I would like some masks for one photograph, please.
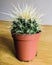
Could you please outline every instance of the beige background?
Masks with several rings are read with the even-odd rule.
[[[32,5],[34,5],[32,6],[37,7],[38,11],[46,15],[41,19],[43,19],[41,23],[44,24],[50,25],[48,24],[52,25],[52,0],[0,0],[0,12],[3,11],[1,12],[5,12],[9,13],[10,11],[10,9],[12,9],[11,3],[14,3],[17,7],[17,2],[20,3],[21,7],[24,2],[24,5],[27,1],[28,5]],[[10,18],[5,15],[0,14],[0,20],[10,20]]]

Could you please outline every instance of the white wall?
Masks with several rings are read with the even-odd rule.
[[[41,19],[43,19],[42,24],[48,24],[52,25],[52,0],[27,0],[28,4],[33,5],[35,6],[33,7],[37,7],[40,11],[41,13],[45,13],[46,15]],[[3,12],[1,11],[6,12],[10,12],[10,10],[12,7],[11,8],[11,3],[15,3],[13,4],[17,5],[17,1],[22,5],[21,3],[25,2],[24,3],[27,1],[25,0],[0,0],[0,12]],[[1,14],[0,15],[0,20],[9,20],[10,18],[8,16]]]

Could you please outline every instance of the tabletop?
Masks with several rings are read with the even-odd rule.
[[[10,30],[11,32],[10,27],[12,23],[13,22],[7,21],[0,21],[0,65],[52,65],[52,26],[48,25],[42,25],[42,29],[43,29],[41,33],[41,36],[38,43],[38,50],[37,55],[32,61],[28,62],[19,61],[16,57],[15,55],[15,51],[14,44],[11,34]]]

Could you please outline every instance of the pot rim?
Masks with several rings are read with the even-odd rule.
[[[29,34],[31,35],[27,34],[29,35],[23,34],[12,34],[13,39],[18,40],[35,40],[37,38],[38,39],[40,35],[40,32],[36,34]]]

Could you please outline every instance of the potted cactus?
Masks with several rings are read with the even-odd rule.
[[[19,17],[19,18],[16,19],[16,21],[13,21],[13,25],[11,26],[14,28],[11,29],[12,35],[14,41],[16,53],[16,55],[19,60],[28,61],[32,60],[36,55],[37,53],[37,43],[39,39],[41,30],[39,28],[38,30],[38,25],[36,21],[35,20],[34,18],[33,22],[30,18],[26,23],[25,19],[23,19]]]
[[[20,8],[19,4],[17,9],[16,6],[13,4],[11,5],[15,8],[12,8],[15,10],[12,10],[12,14],[4,13],[2,13],[10,16],[14,19],[12,23],[11,30],[11,32],[14,42],[16,52],[16,56],[19,60],[26,61],[30,61],[31,60],[36,56],[37,52],[37,47],[38,43],[37,45],[39,39],[41,30],[39,24],[40,26],[39,21],[41,20],[41,16],[43,15],[39,15],[37,12],[36,8],[30,7],[32,6],[27,6],[27,5],[21,8]],[[13,14],[14,14],[14,15],[13,16]]]
[[[21,9],[17,12],[17,16],[14,18],[11,31],[14,42],[16,52],[16,56],[19,60],[26,61],[30,61],[31,60],[36,56],[37,52],[37,46],[38,44],[37,43],[39,39],[41,30],[39,26],[39,23],[38,22],[40,21],[40,17],[42,16],[38,16],[36,12],[36,9],[34,9],[28,6],[27,5],[24,9]],[[16,12],[12,12],[15,14],[16,14]]]

